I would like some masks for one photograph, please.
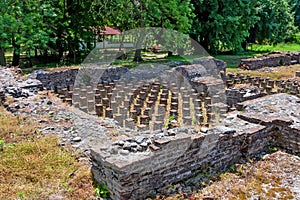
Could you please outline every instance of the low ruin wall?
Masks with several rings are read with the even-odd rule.
[[[2,105],[5,100],[5,95],[4,90],[0,88],[0,105]]]
[[[44,88],[48,89],[49,90],[53,90],[58,86],[66,87],[70,85],[73,85],[74,83],[79,69],[77,68],[73,68],[75,69],[68,69],[57,71],[38,71],[36,75],[36,79],[40,80],[42,83]]]
[[[144,154],[129,155],[117,157],[104,151],[99,151],[99,149],[92,151],[92,156],[93,166],[92,171],[96,180],[107,185],[110,190],[113,199],[142,199],[158,192],[162,192],[166,186],[182,181],[195,176],[203,170],[208,167],[219,169],[238,162],[241,158],[250,157],[262,152],[267,146],[282,146],[294,152],[299,152],[299,147],[300,143],[299,139],[300,135],[299,130],[292,132],[290,128],[286,128],[282,135],[277,131],[283,127],[271,126],[267,127],[259,125],[252,125],[241,131],[230,134],[216,130],[209,131],[208,133],[202,133],[193,135],[189,135],[184,133],[179,133],[175,136],[156,140],[152,142],[156,146],[155,150],[150,150]]]
[[[235,107],[239,103],[245,101],[254,99],[262,97],[267,95],[281,93],[288,93],[300,97],[300,82],[296,80],[289,80],[291,79],[283,80],[272,80],[269,78],[263,78],[258,76],[254,77],[249,75],[245,76],[241,74],[236,74],[228,73],[225,83],[226,85],[226,100],[227,104],[231,107]]]
[[[236,89],[232,88],[234,89],[226,89],[226,99],[227,105],[229,105],[231,107],[236,106],[238,103],[243,102],[249,100],[251,100],[262,97],[266,95],[265,93],[258,93],[247,96],[246,97],[247,92],[245,92],[245,89]]]
[[[267,147],[272,146],[282,147],[292,152],[296,153],[300,153],[300,134],[298,113],[299,103],[299,98],[290,95],[282,94],[276,94],[253,100],[244,102],[242,106],[243,112],[230,113],[225,119],[226,126],[217,126],[207,131],[187,131],[183,128],[176,131],[169,130],[169,134],[149,136],[144,135],[142,140],[138,137],[128,138],[127,141],[115,141],[110,145],[104,144],[100,144],[92,150],[92,156],[93,166],[92,171],[96,180],[107,185],[111,193],[113,199],[142,199],[158,192],[162,192],[167,185],[174,184],[178,182],[183,181],[200,173],[204,168],[211,167],[220,169],[234,163],[239,162],[240,159],[254,156],[264,151]],[[146,143],[143,150],[136,152],[124,152],[130,145],[139,146]],[[129,141],[129,145],[125,145]]]
[[[44,88],[48,89],[49,90],[53,90],[58,86],[63,87],[67,87],[74,84],[79,71],[79,68],[72,68],[63,70],[55,71],[38,71],[35,78],[42,82]],[[110,81],[115,80],[121,79],[119,78],[128,71],[128,68],[124,67],[116,67],[112,66],[114,67],[107,68],[103,73],[101,77],[99,77],[99,82],[104,81],[112,82]],[[92,70],[92,67],[91,69],[88,70]]]
[[[250,70],[254,70],[259,69],[265,67],[274,67],[288,65],[296,64],[300,64],[300,52],[290,53],[286,53],[276,52],[278,53],[273,53],[263,56],[255,58],[241,59],[241,61],[239,65],[240,68]]]

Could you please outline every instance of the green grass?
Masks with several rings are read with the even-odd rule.
[[[300,51],[300,44],[294,43],[278,43],[280,44],[272,45],[263,45],[253,44],[251,48],[250,46],[249,48],[251,51],[262,52],[282,51],[285,52],[293,52]]]
[[[78,200],[95,198],[95,193],[91,173],[87,166],[77,161],[78,152],[70,151],[59,146],[59,138],[56,136],[42,136],[35,131],[38,127],[34,122],[15,116],[8,112],[2,107],[0,107],[0,138],[3,142],[3,147],[0,151],[0,199],[47,199],[52,195],[51,199],[57,199],[61,196],[65,199],[73,199]]]
[[[235,55],[228,54],[214,55],[215,58],[223,60],[227,63],[227,68],[231,68],[229,69],[236,68],[239,64],[241,59],[246,58],[254,57],[255,56],[257,57],[263,55],[263,54],[275,51],[290,52],[295,52],[300,51],[300,44],[294,43],[280,43],[276,45],[267,45],[251,44],[253,45],[248,47],[248,51],[244,52],[241,52]]]
[[[221,60],[225,61],[227,64],[227,68],[237,68],[237,67],[239,64],[241,59],[246,58],[247,58],[258,55],[258,54],[253,53],[252,56],[248,55],[215,55],[214,57]]]
[[[281,43],[274,45],[267,45],[253,44],[248,46],[248,51],[244,52],[240,52],[234,55],[234,54],[224,52],[224,53],[217,55],[213,55],[215,58],[223,60],[227,63],[227,68],[237,68],[238,64],[239,64],[241,59],[246,58],[263,55],[265,53],[276,51],[291,52],[300,51],[300,43]],[[147,51],[142,51],[144,62],[133,62],[134,51],[131,52],[127,52],[129,56],[127,59],[121,60],[117,60],[112,63],[112,65],[116,65],[125,66],[131,68],[133,68],[141,64],[152,63],[154,62],[162,64],[168,64],[174,62],[183,62],[184,64],[188,64],[192,63],[193,59],[197,58],[199,56],[183,56],[185,57],[177,56],[167,56],[167,52],[162,52],[154,53]],[[55,63],[51,63],[47,64],[43,64],[34,66],[32,68],[28,68],[23,70],[25,73],[29,73],[35,70],[49,68],[53,68],[61,66],[61,64]],[[300,38],[300,34],[299,34],[295,36]],[[149,55],[144,56],[148,53]]]
[[[163,55],[163,54],[161,53],[157,53],[157,55],[162,55],[164,56],[163,57],[151,56],[142,56],[142,57],[144,61],[141,62],[137,62],[133,61],[133,56],[128,57],[128,58],[121,60],[117,60],[111,63],[111,65],[125,66],[131,68],[137,67],[137,66],[141,64],[145,64],[149,63],[149,64],[153,63],[164,64],[168,65],[168,64],[176,62],[180,62],[184,64],[191,64],[193,59],[197,58],[199,56],[187,56],[183,57],[174,55],[172,56]]]

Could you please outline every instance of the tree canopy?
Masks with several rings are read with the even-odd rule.
[[[122,31],[143,27],[159,27],[176,30],[189,35],[198,42],[211,53],[217,53],[223,51],[242,51],[247,42],[276,43],[288,40],[300,27],[300,0],[260,0],[256,1],[248,0],[171,0],[167,1],[159,0],[96,0],[88,0],[84,1],[78,0],[6,0],[0,2],[0,65],[5,65],[4,51],[13,47],[13,65],[19,65],[20,52],[25,52],[29,58],[31,50],[39,50],[45,54],[50,52],[56,56],[58,61],[63,57],[64,53],[68,53],[69,61],[77,62],[82,54],[86,54],[94,47],[95,35],[105,26],[117,27]]]

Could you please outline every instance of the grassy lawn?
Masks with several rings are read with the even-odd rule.
[[[216,55],[211,55],[218,59],[224,60],[227,64],[227,68],[236,68],[240,62],[241,58],[248,58],[256,56],[260,56],[264,54],[269,52],[276,51],[291,52],[300,51],[300,44],[296,43],[281,43],[274,45],[263,45],[255,44],[249,45],[246,52],[242,52],[235,54],[225,54],[227,53]],[[194,58],[198,56],[186,56],[182,57],[178,56],[172,56],[168,57],[167,52],[163,52],[155,53],[144,51],[146,52],[142,52],[143,56],[144,62],[135,62],[131,60],[133,60],[134,52],[128,52],[128,58],[123,60],[116,60],[111,64],[114,65],[126,66],[132,68],[137,66],[142,63],[152,63],[154,62],[164,64],[168,64],[176,62],[181,62],[185,64],[190,64]],[[29,73],[35,70],[49,68],[56,68],[62,65],[58,63],[49,63],[45,64],[36,65],[31,68],[23,69],[24,73]],[[9,58],[11,57],[11,52],[7,52],[6,56]],[[10,59],[7,60],[11,61]]]
[[[262,45],[254,44],[248,47],[248,51],[239,53],[235,55],[227,54],[212,55],[216,58],[223,60],[227,63],[227,67],[230,69],[235,68],[239,65],[241,59],[246,58],[254,57],[255,56],[257,57],[269,52],[276,51],[291,52],[300,51],[300,44],[292,43],[280,43],[276,45]],[[147,52],[143,52],[145,56],[143,56],[144,62],[142,63],[147,63],[156,62],[164,64],[166,64],[174,62],[184,62],[182,63],[188,64],[192,63],[193,59],[197,58],[197,56],[187,56],[183,57],[177,56],[173,56],[167,57],[167,55],[165,54],[158,54],[150,55],[152,56],[147,55]],[[118,60],[113,63],[113,64],[118,65],[132,67],[138,66],[140,63],[132,61],[134,55],[130,55],[132,56],[130,57],[125,60]]]
[[[245,58],[249,58],[251,57],[260,55],[261,54],[254,53],[251,55],[244,55],[246,54],[240,55],[215,55],[214,57],[221,60],[225,61],[227,64],[227,68],[237,68],[237,67],[239,64],[241,59]]]
[[[31,200],[38,199],[79,199],[89,199],[95,196],[94,188],[91,175],[90,170],[86,165],[77,161],[75,156],[80,153],[69,150],[69,151],[59,146],[59,140],[57,136],[44,136],[37,133],[38,125],[33,122],[14,116],[6,111],[3,107],[0,107],[0,143],[1,147],[0,154],[0,199],[27,199]]]
[[[278,51],[289,52],[293,52],[300,51],[300,44],[294,43],[279,43],[275,45],[263,45],[253,44],[252,47],[250,45],[249,50],[259,52],[267,52]]]
[[[254,57],[255,56],[257,57],[263,55],[263,54],[275,51],[290,52],[295,52],[300,51],[300,44],[294,43],[280,43],[276,45],[264,45],[252,44],[252,45],[248,47],[248,51],[239,53],[235,55],[223,54],[225,55],[215,55],[214,57],[218,59],[224,60],[227,64],[227,68],[231,69],[232,68],[236,68],[239,64],[241,59],[246,58]]]

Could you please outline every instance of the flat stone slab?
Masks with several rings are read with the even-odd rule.
[[[281,94],[276,94],[256,99],[243,102],[242,105],[243,109],[238,116],[242,119],[246,120],[250,122],[262,124],[266,125],[272,123],[280,125],[290,125],[294,128],[300,128],[300,100],[297,96],[290,95],[283,93],[279,93]]]

